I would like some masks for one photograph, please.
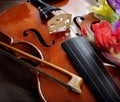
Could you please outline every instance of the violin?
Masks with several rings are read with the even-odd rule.
[[[66,27],[65,31],[60,31],[56,32],[56,29],[49,30],[48,23],[48,21],[54,16],[54,12],[52,15],[51,12],[56,11],[55,14],[58,10],[60,15],[62,10],[70,14],[72,14],[72,18],[75,16],[80,15],[84,15],[88,13],[87,6],[89,6],[89,3],[81,0],[76,1],[75,5],[72,4],[74,4],[74,0],[68,0],[56,1],[52,3],[49,5],[40,0],[30,0],[30,2],[26,2],[22,4],[12,7],[0,15],[0,34],[2,41],[7,43],[12,46],[13,49],[15,49],[14,52],[11,48],[10,52],[15,56],[20,59],[29,63],[32,63],[33,66],[43,71],[49,75],[51,75],[60,80],[64,82],[68,82],[68,80],[72,77],[73,79],[72,75],[80,76],[66,55],[61,46],[61,43],[72,37],[76,36],[75,32],[78,32],[78,28],[77,30],[76,27],[72,22],[71,26]],[[36,72],[35,75],[36,75],[38,91],[39,95],[44,102],[48,101],[49,102],[62,102],[67,102],[65,101],[72,102],[86,102],[90,101],[91,102],[95,102],[97,101],[95,97],[88,87],[84,82],[84,79],[83,81],[81,89],[82,89],[82,93],[81,94],[77,94],[73,92],[72,92],[43,76],[42,76]],[[53,25],[52,23],[50,27],[54,28],[54,23]],[[66,17],[66,15],[62,15],[59,17]],[[68,74],[70,75],[66,76],[69,72],[74,74]],[[56,66],[59,66],[58,69],[56,69]],[[71,5],[74,6],[72,10]],[[60,21],[58,18],[56,22]],[[24,51],[22,52],[23,54],[22,55],[20,51]],[[5,49],[7,46],[4,45]],[[28,53],[27,54],[23,53],[24,52]],[[37,2],[32,2],[32,1],[36,1]],[[39,4],[40,2],[40,6],[39,8]],[[51,68],[55,66],[55,68]],[[47,64],[45,63],[50,62]],[[57,16],[56,15],[55,20]],[[30,56],[33,55],[32,57]],[[62,68],[63,70],[60,69]]]

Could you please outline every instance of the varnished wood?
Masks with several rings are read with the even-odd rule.
[[[71,76],[71,80],[66,84],[70,86],[71,86],[71,91],[75,92],[79,94],[81,93],[81,91],[80,87],[82,83],[82,81],[83,79],[78,76],[77,76],[74,74],[60,67],[48,62],[34,56],[30,54],[18,49],[7,44],[1,41],[0,40],[0,45],[14,51],[15,52],[20,54],[35,61],[42,63],[50,67],[55,69],[56,70],[61,72],[69,76],[70,78]],[[47,76],[49,76],[48,74]]]
[[[3,13],[2,14],[0,17],[0,31],[7,35],[8,36],[12,39],[10,43],[13,46],[18,47],[20,46],[15,46],[20,42],[22,45],[21,50],[27,50],[23,47],[25,43],[22,42],[29,42],[28,45],[31,46],[35,47],[36,50],[33,52],[41,52],[42,54],[43,59],[63,68],[77,75],[79,74],[76,71],[68,58],[61,47],[61,42],[65,41],[65,40],[70,38],[71,36],[66,37],[64,36],[63,36],[63,38],[60,37],[58,37],[58,35],[49,35],[47,30],[45,29],[47,28],[46,21],[41,20],[39,14],[38,10],[32,5],[28,3],[24,3],[20,5],[18,5],[16,6],[11,8],[7,11]],[[97,101],[93,94],[88,87],[84,82],[84,78],[83,80],[82,89],[83,90],[80,96],[70,92],[64,88],[41,76],[37,74],[36,75],[38,82],[38,87],[39,95],[42,97],[41,95],[43,95],[46,101],[47,100],[49,102],[80,102],[95,102]],[[68,80],[68,78],[62,74],[53,70],[47,66],[41,65],[41,63],[38,63],[40,64],[36,67],[43,70],[47,73],[65,82],[69,81]],[[28,32],[30,33],[29,36],[24,37],[23,34],[24,31],[29,28],[34,28],[38,30],[43,37],[43,38],[50,47],[44,47],[38,40],[35,36],[33,32]],[[72,13],[73,12],[71,6],[67,7],[64,6],[67,5],[67,4],[69,0],[65,0],[62,2],[50,3],[50,4],[66,9],[69,13],[71,12]],[[120,85],[120,77],[118,73],[120,71],[117,69],[108,68],[112,74],[116,82]],[[38,54],[34,56],[41,58],[41,54]],[[51,41],[54,40],[55,40],[55,44],[51,45]],[[57,33],[60,35],[65,35],[64,34],[64,33],[65,32],[61,33]],[[79,10],[77,10],[78,14],[76,15],[80,15]],[[74,34],[75,33],[71,31],[70,33]],[[28,49],[27,52],[30,52]],[[77,28],[75,27],[74,27],[72,28]],[[77,9],[80,7],[76,8]]]

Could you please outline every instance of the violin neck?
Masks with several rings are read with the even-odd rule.
[[[60,10],[60,8],[52,6],[46,3],[41,0],[27,0],[27,2],[31,2],[33,5],[37,7],[40,12],[40,16],[43,18],[48,18],[48,14],[52,13],[52,11]]]

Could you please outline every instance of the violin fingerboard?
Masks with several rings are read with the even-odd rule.
[[[100,102],[120,102],[120,90],[116,83],[115,82],[112,77],[106,69],[94,50],[85,37],[75,37],[77,38],[72,38],[62,43],[62,46],[64,50],[68,56],[75,67],[74,67],[80,75],[81,77],[82,75],[83,79],[96,97]]]

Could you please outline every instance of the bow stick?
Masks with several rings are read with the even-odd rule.
[[[16,61],[25,65],[26,67],[31,68],[36,71],[40,73],[40,74],[45,76],[50,79],[51,79],[56,82],[69,89],[72,91],[80,94],[81,92],[80,86],[81,86],[83,79],[80,77],[64,69],[63,69],[60,67],[48,62],[41,59],[30,54],[18,49],[7,44],[1,41],[0,40],[0,45],[4,47],[8,48],[16,52],[29,58],[38,62],[44,63],[45,64],[50,67],[55,69],[71,77],[71,80],[66,84],[65,84],[62,82],[46,74],[39,69],[38,69],[35,67],[34,67],[31,65],[19,59],[14,57],[8,53],[4,51],[4,53],[1,48],[0,50],[1,52],[7,56],[11,58],[16,60]]]

